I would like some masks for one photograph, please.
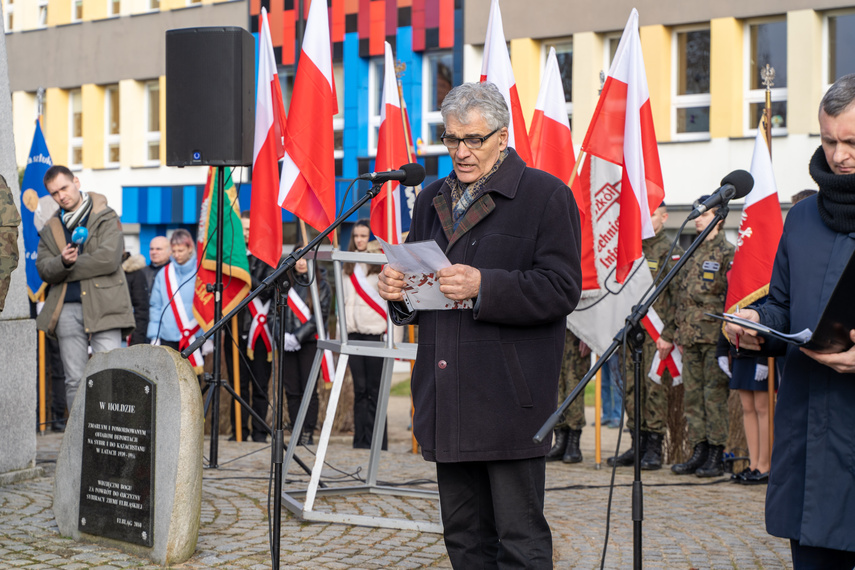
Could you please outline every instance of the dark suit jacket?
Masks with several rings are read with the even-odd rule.
[[[801,545],[855,551],[855,410],[855,374],[840,374],[808,357],[793,345],[789,345],[775,413],[775,435],[766,505],[766,523],[769,534],[801,541]],[[822,311],[843,269],[855,250],[855,234],[841,234],[830,229],[820,220],[815,196],[797,203],[788,214],[775,260],[768,301],[758,309],[762,322],[782,331],[798,331],[816,326]]]
[[[566,316],[576,307],[581,291],[579,214],[571,192],[560,180],[544,172],[527,167],[513,150],[487,184],[486,193],[470,206],[454,234],[450,227],[451,190],[442,179],[425,188],[416,199],[408,242],[434,239],[452,262],[473,266],[481,271],[481,287],[475,310],[422,311],[406,315],[393,311],[397,324],[419,323],[419,348],[413,375],[414,432],[426,459],[441,462],[524,459],[545,455],[551,443],[534,444],[531,439],[557,406],[557,386],[563,354]]]

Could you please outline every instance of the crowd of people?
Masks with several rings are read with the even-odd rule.
[[[424,188],[416,198],[408,241],[435,240],[452,264],[436,273],[441,293],[453,301],[472,301],[472,310],[414,311],[403,302],[404,275],[388,266],[349,262],[343,268],[343,302],[349,339],[378,342],[387,333],[387,311],[394,325],[418,325],[418,353],[411,382],[414,411],[412,428],[425,459],[436,464],[445,542],[454,567],[508,566],[552,568],[552,537],[543,509],[547,461],[581,462],[580,436],[585,425],[584,400],[580,397],[559,420],[552,439],[537,444],[532,437],[589,369],[591,349],[569,329],[567,319],[581,297],[580,218],[572,193],[560,179],[526,165],[510,144],[508,108],[499,90],[489,82],[456,86],[442,101],[443,141],[452,159],[453,171]],[[774,353],[755,332],[707,316],[723,312],[734,248],[725,237],[713,207],[696,218],[695,230],[709,233],[653,308],[662,322],[655,335],[647,331],[641,350],[643,377],[638,386],[617,355],[605,374],[603,425],[621,425],[622,411],[610,389],[616,385],[631,427],[638,416],[641,429],[628,450],[607,460],[611,466],[629,466],[638,452],[644,470],[662,469],[671,374],[647,375],[655,359],[665,359],[676,346],[682,356],[683,410],[689,455],[670,467],[675,476],[722,477],[729,431],[728,397],[736,390],[741,406],[749,464],[731,480],[744,484],[768,484],[767,530],[790,540],[795,568],[853,568],[855,561],[853,454],[851,402],[855,402],[855,348],[834,354],[821,354],[791,345],[779,362],[786,375],[779,388],[773,450],[769,445],[768,357]],[[49,287],[37,324],[57,341],[65,382],[65,404],[72,407],[88,354],[144,342],[182,349],[196,326],[191,314],[196,263],[193,238],[185,229],[150,241],[150,265],[137,255],[123,255],[120,220],[101,194],[81,191],[79,179],[64,166],[53,166],[45,176],[46,187],[61,209],[42,229],[36,268]],[[822,142],[810,162],[810,173],[821,191],[805,197],[788,213],[767,297],[738,312],[739,316],[786,331],[814,327],[825,302],[855,248],[855,74],[840,78],[827,92],[818,111]],[[315,302],[328,320],[333,291],[323,270],[312,275],[302,261],[290,273],[289,311],[282,323],[272,317],[271,293],[256,300],[231,333],[240,350],[241,390],[258,414],[241,427],[255,441],[266,441],[269,380],[274,343],[281,343],[289,416],[295,416],[304,397],[316,344]],[[383,429],[382,448],[387,449],[386,425],[374,425],[383,359],[355,356],[349,358],[354,390],[354,448],[370,448],[375,429]],[[668,271],[684,254],[663,231],[668,212],[664,202],[650,215],[655,236],[642,242],[645,257],[652,274]],[[372,232],[362,219],[351,228],[349,251],[365,252]],[[299,441],[311,445],[319,407],[314,393]],[[248,253],[254,288],[273,269]],[[71,242],[76,227],[87,226],[90,237],[80,246]],[[318,296],[310,295],[310,281],[316,280]],[[642,406],[633,404],[636,389]]]

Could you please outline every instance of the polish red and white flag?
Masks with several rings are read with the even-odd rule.
[[[746,196],[741,218],[732,268],[728,274],[728,288],[725,307],[728,312],[735,312],[737,306],[745,307],[768,294],[774,260],[783,229],[783,222],[768,144],[765,134],[764,118],[758,127],[750,170],[754,183],[753,190]]]
[[[279,173],[278,162],[284,155],[283,134],[287,123],[269,27],[267,12],[263,6],[259,18],[258,71],[256,83],[256,108],[251,191],[250,226],[248,247],[251,253],[271,267],[277,266],[282,253],[282,215],[280,209],[273,206],[277,203]]]
[[[648,375],[656,384],[661,384],[661,376],[667,368],[672,378],[672,385],[676,386],[682,383],[681,372],[682,374],[682,354],[678,346],[674,345],[672,349],[665,359],[661,358],[658,350],[654,351],[653,359]],[[642,320],[642,324],[646,331],[655,343],[661,337],[661,332],[664,328],[664,324],[659,316],[651,306],[647,314]]]
[[[285,151],[279,189],[278,204],[320,232],[335,220],[335,179],[333,117],[338,112],[333,73],[327,1],[311,1],[284,137]]]
[[[532,155],[526,127],[503,29],[502,20],[498,0],[492,0],[483,55],[480,82],[488,81],[495,84],[503,95],[511,115],[508,145],[514,148],[521,158],[528,164],[532,164]]]
[[[570,179],[575,161],[570,125],[566,109],[566,100],[555,50],[553,46],[549,52],[529,134],[533,159],[532,166],[550,173],[567,183]]]
[[[583,286],[582,301],[568,319],[568,327],[600,355],[606,350],[630,313],[652,283],[652,275],[642,255],[642,240],[654,236],[651,215],[664,199],[664,190],[638,28],[638,12],[633,8],[620,41],[574,168],[571,187],[582,216],[582,264]]]
[[[401,100],[397,86],[394,61],[391,45],[385,42],[385,65],[384,80],[381,103],[381,123],[379,129],[375,171],[380,172],[399,169],[403,165],[410,162]],[[389,181],[384,184],[382,190],[371,202],[370,224],[372,233],[377,237],[393,245],[401,244],[401,209],[402,191],[399,181]]]

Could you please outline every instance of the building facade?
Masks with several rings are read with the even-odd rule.
[[[807,172],[808,158],[819,144],[817,110],[822,93],[838,76],[855,71],[855,5],[840,1],[770,0],[699,3],[613,0],[599,10],[580,0],[503,0],[500,7],[525,117],[530,122],[549,46],[557,49],[577,153],[594,110],[601,82],[633,5],[639,9],[643,50],[668,203],[674,213],[688,209],[696,196],[716,190],[722,177],[736,168],[749,169],[757,123],[766,95],[760,72],[768,64],[773,67],[773,163],[782,205],[798,190],[815,187]],[[25,165],[37,110],[37,90],[44,87],[43,128],[53,160],[77,171],[85,188],[105,193],[124,221],[128,249],[147,251],[148,239],[176,227],[194,228],[206,167],[173,168],[165,166],[165,33],[168,29],[207,26],[241,26],[257,34],[257,16],[263,4],[268,10],[286,110],[289,102],[297,42],[309,0],[2,0],[14,111],[14,131],[19,166]],[[490,0],[328,0],[339,114],[335,119],[337,195],[346,208],[365,188],[345,193],[352,178],[372,170],[379,124],[384,41],[390,41],[402,69],[399,75],[420,162],[425,165],[429,181],[452,170],[440,137],[442,130],[439,106],[450,86],[478,79]],[[249,167],[234,173],[241,183],[241,203],[248,204]],[[739,215],[731,215],[726,226],[736,228]],[[680,215],[673,215],[669,225],[679,225]]]

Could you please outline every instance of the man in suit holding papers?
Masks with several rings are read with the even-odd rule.
[[[766,504],[766,524],[769,534],[790,539],[794,569],[852,569],[855,565],[855,389],[855,347],[839,353],[822,354],[792,345],[787,346],[785,378],[779,391],[772,462]],[[788,214],[775,261],[767,304],[740,311],[737,315],[784,332],[795,332],[815,327],[830,296],[855,249],[855,74],[842,77],[826,92],[819,109],[821,144],[810,161],[810,173],[820,192],[796,204]],[[731,323],[726,326],[727,337],[741,349],[760,350],[763,340],[757,333]],[[855,342],[855,329],[848,334]]]
[[[388,301],[395,324],[419,324],[419,350],[411,382],[414,406],[413,430],[426,460],[435,461],[446,545],[454,568],[552,568],[552,539],[543,511],[545,483],[545,457],[551,441],[535,444],[532,438],[557,407],[558,378],[562,362],[566,316],[575,308],[581,293],[579,214],[570,189],[558,178],[527,166],[509,145],[509,110],[497,86],[487,82],[459,85],[446,96],[441,107],[445,130],[442,139],[453,160],[454,172],[425,188],[416,199],[408,242],[434,239],[453,265],[438,271],[440,290],[449,300],[474,300],[470,309],[409,311],[401,301],[405,275],[386,266],[380,276],[379,294]]]

